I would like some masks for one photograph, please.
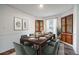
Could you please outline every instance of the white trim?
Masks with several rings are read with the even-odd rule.
[[[70,44],[63,41],[60,41],[63,43],[73,47],[74,46]]]

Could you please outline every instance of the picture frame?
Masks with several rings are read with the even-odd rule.
[[[22,23],[23,21],[22,26],[23,24],[22,29],[24,30],[28,30],[27,20],[25,18],[24,20],[23,18]]]
[[[14,30],[22,30],[22,19],[18,17],[14,17]]]

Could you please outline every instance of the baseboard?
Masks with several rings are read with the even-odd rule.
[[[10,50],[0,53],[0,55],[8,55],[16,51],[15,50],[14,48],[10,49]]]
[[[72,46],[72,45],[63,41],[60,41],[63,43],[67,45]]]

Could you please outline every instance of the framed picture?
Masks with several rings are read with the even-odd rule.
[[[23,30],[27,30],[28,28],[28,24],[26,23],[28,23],[26,19],[23,19]]]
[[[17,17],[15,17],[14,20],[14,30],[22,30],[22,19]]]

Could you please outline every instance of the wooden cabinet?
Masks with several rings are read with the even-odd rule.
[[[61,40],[70,44],[74,43],[73,42],[73,38],[72,40],[73,34],[73,15],[69,15],[67,16],[66,16],[62,18],[61,19],[61,33],[62,31],[61,36]]]
[[[42,20],[35,20],[35,32],[42,32],[44,29],[44,21]]]

